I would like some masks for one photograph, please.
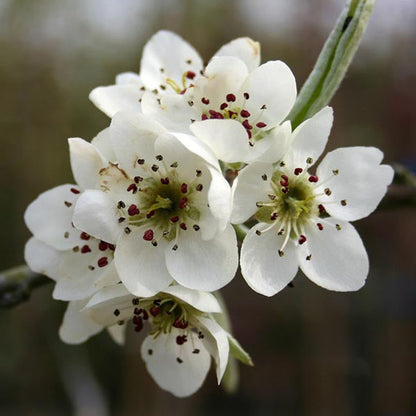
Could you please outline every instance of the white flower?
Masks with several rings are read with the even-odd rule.
[[[152,116],[172,131],[190,132],[212,149],[218,159],[229,163],[253,161],[263,155],[263,160],[270,161],[270,157],[278,157],[283,155],[283,151],[277,144],[290,128],[289,122],[281,124],[294,104],[296,97],[296,84],[294,76],[286,64],[280,61],[270,61],[250,71],[242,60],[231,56],[213,57],[200,78],[181,95],[157,97],[149,93],[144,94],[142,100],[143,113]]]
[[[63,300],[79,300],[91,295],[106,284],[113,284],[118,281],[113,262],[115,246],[105,241],[94,238],[81,229],[75,227],[72,220],[75,205],[84,189],[97,187],[99,182],[94,182],[97,174],[91,175],[92,171],[99,170],[108,164],[106,159],[97,151],[93,145],[87,144],[80,139],[72,139],[72,154],[77,156],[71,159],[77,185],[65,184],[44,192],[34,201],[30,204],[25,213],[25,220],[26,224],[34,236],[27,243],[25,249],[25,259],[30,268],[35,271],[46,275],[56,281],[53,298]],[[99,155],[95,160],[95,166],[86,166],[84,162],[91,150],[95,154]],[[94,141],[101,141],[107,132],[103,131]]]
[[[179,397],[189,396],[199,389],[207,375],[212,357],[216,364],[216,372],[218,383],[222,380],[229,358],[230,346],[245,357],[246,363],[250,363],[249,357],[234,340],[215,320],[212,313],[221,313],[221,308],[215,297],[209,293],[190,290],[177,285],[166,288],[164,292],[150,298],[138,298],[131,295],[122,284],[104,288],[89,300],[82,312],[88,315],[90,320],[104,326],[113,326],[117,324],[124,328],[127,321],[132,320],[135,332],[141,332],[148,322],[151,326],[141,348],[141,355],[150,374],[161,388]]]
[[[332,123],[332,111],[328,106],[300,125],[291,136],[291,149],[277,165],[262,163],[253,163],[242,170],[233,186],[234,202],[232,222],[241,224],[254,214],[260,223],[252,227],[243,242],[241,253],[241,267],[243,276],[252,289],[269,297],[285,287],[295,276],[299,267],[315,283],[330,290],[343,291],[357,290],[364,284],[368,271],[368,258],[363,244],[354,227],[347,222],[357,220],[368,215],[377,207],[393,177],[393,169],[386,165],[380,165],[383,155],[381,151],[372,147],[359,147],[341,148],[328,153],[312,175],[308,171],[321,154],[325,146]]]
[[[72,160],[82,159],[83,163],[73,162],[74,177],[100,183],[100,190],[90,189],[83,192],[76,204],[73,220],[76,227],[99,239],[115,245],[115,265],[121,280],[130,292],[138,296],[152,296],[168,287],[173,281],[192,289],[211,291],[216,290],[228,283],[234,276],[238,263],[238,256],[235,232],[229,222],[231,210],[231,189],[219,170],[218,163],[213,155],[198,148],[199,154],[205,154],[207,161],[188,150],[178,138],[168,133],[158,124],[139,114],[119,113],[114,116],[109,130],[109,136],[118,164],[110,163],[105,168],[97,169],[101,156],[94,146],[84,142],[84,146],[90,146],[90,151],[83,154],[71,153]],[[181,134],[181,140],[186,141],[189,137]]]
[[[203,62],[196,50],[179,36],[169,31],[159,31],[148,41],[144,48],[140,68],[140,75],[131,72],[119,74],[116,78],[116,85],[95,88],[90,94],[90,98],[95,105],[110,117],[119,111],[141,111],[140,101],[144,92],[149,91],[159,97],[168,94],[176,95],[186,89],[199,77],[203,67]],[[225,45],[218,52],[214,56],[234,56],[244,61],[249,69],[253,69],[259,65],[260,57],[259,44],[248,38],[238,38]]]

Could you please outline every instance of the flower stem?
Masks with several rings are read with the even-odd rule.
[[[45,276],[32,271],[25,265],[22,265],[0,272],[0,307],[11,307],[29,299],[32,290],[36,288],[52,282],[53,281]]]
[[[357,50],[364,33],[374,5],[375,0],[349,0],[337,21],[319,56],[314,68],[303,86],[291,111],[287,118],[292,121],[292,128],[294,129],[306,119],[311,117],[329,103],[337,90]]]

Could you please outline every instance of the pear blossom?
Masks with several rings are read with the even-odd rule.
[[[144,47],[140,67],[140,74],[128,72],[117,75],[115,85],[95,88],[90,95],[91,101],[100,109],[110,117],[119,111],[142,111],[140,104],[143,94],[147,91],[158,98],[167,95],[176,95],[181,93],[197,80],[204,68],[203,62],[197,51],[188,43],[176,34],[166,30],[162,30],[153,35]],[[260,48],[258,43],[248,38],[238,38],[224,45],[216,52],[215,56],[235,56],[242,60],[250,71],[259,65],[260,59]]]
[[[26,224],[33,236],[27,243],[25,249],[25,260],[31,269],[47,276],[56,281],[53,296],[56,299],[71,301],[79,300],[91,295],[107,284],[113,284],[118,282],[113,261],[115,246],[104,240],[94,238],[83,230],[75,227],[73,221],[74,208],[84,189],[97,186],[86,171],[84,177],[76,175],[77,184],[66,184],[58,186],[41,194],[28,206],[24,217]],[[85,146],[81,139],[72,139],[72,153],[79,156],[71,160],[74,172],[82,171],[82,159],[94,145]],[[104,157],[100,156],[94,169],[99,169],[108,163]],[[107,132],[103,132],[98,136],[102,137]]]
[[[215,296],[210,293],[192,290],[176,285],[170,287],[150,298],[140,298],[134,296],[121,284],[104,288],[93,296],[79,312],[89,321],[88,325],[117,326],[125,329],[127,322],[132,321],[135,332],[149,331],[141,346],[141,355],[150,374],[158,385],[178,397],[187,397],[200,388],[209,370],[212,356],[215,362],[217,379],[219,385],[227,366],[231,346],[236,355],[243,356],[246,363],[251,365],[251,360],[234,338],[218,324],[213,314],[222,313],[221,308]]]
[[[309,172],[314,163],[321,155],[326,144],[332,123],[332,110],[328,106],[297,127],[290,136],[290,148],[277,164],[256,162],[244,168],[233,185],[234,204],[232,218],[233,223],[243,223],[254,215],[259,222],[249,230],[242,244],[240,264],[243,276],[252,289],[266,296],[271,296],[283,289],[295,276],[299,266],[307,277],[317,284],[330,290],[341,291],[358,290],[365,282],[369,266],[365,248],[356,230],[349,222],[368,216],[377,207],[393,177],[393,169],[387,165],[380,165],[383,155],[381,151],[373,147],[358,147],[340,148],[328,153],[314,172]]]
[[[212,154],[186,135],[176,136],[167,132],[162,126],[142,115],[135,113],[116,113],[109,128],[109,137],[117,163],[110,162],[101,168],[102,156],[95,146],[83,142],[90,149],[82,154],[71,151],[75,176],[95,184],[89,189],[85,190],[76,202],[73,219],[74,225],[99,240],[105,241],[114,246],[115,267],[121,280],[130,292],[137,296],[152,296],[168,287],[173,281],[192,289],[210,291],[216,290],[228,283],[234,276],[238,263],[237,241],[234,230],[229,221],[231,210],[231,189],[219,170],[218,162]],[[181,143],[191,141],[198,154],[192,152]]]
[[[142,98],[142,112],[156,119],[172,131],[191,132],[199,139],[213,150],[217,158],[227,163],[250,162],[263,156],[262,160],[269,161],[270,155],[279,157],[283,155],[283,151],[278,144],[282,141],[281,137],[287,133],[289,122],[283,123],[295,101],[297,92],[295,79],[289,67],[281,61],[270,61],[250,71],[238,57],[228,56],[217,56],[212,59],[201,76],[182,95],[157,97],[149,93],[144,94]]]

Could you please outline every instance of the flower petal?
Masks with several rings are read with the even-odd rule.
[[[167,288],[173,279],[166,268],[164,250],[168,243],[164,238],[159,238],[157,247],[153,246],[151,242],[143,240],[144,228],[134,229],[130,234],[123,234],[120,239],[116,248],[115,255],[115,264],[121,280],[129,291],[137,296],[150,297]]]
[[[193,123],[190,127],[191,131],[197,138],[210,147],[218,159],[228,163],[232,163],[244,161],[251,158],[251,149],[249,145],[249,139],[246,131],[242,125],[236,120],[220,120],[212,119]]]
[[[143,84],[140,77],[137,73],[131,72],[123,72],[125,73],[121,73],[116,76],[116,84],[119,85],[130,84],[134,84],[139,86],[143,86]]]
[[[117,205],[108,195],[101,191],[97,190],[88,190],[83,192],[77,202],[74,211],[73,221],[76,227],[84,231],[97,239],[102,240],[108,243],[115,244],[122,230],[122,226],[118,222]]]
[[[240,171],[232,186],[233,204],[231,222],[235,224],[239,224],[244,222],[257,212],[256,202],[266,200],[270,187],[269,183],[273,173],[273,168],[272,164],[260,163],[254,163],[247,166]]]
[[[281,123],[288,114],[296,99],[296,82],[293,74],[287,65],[281,61],[270,61],[255,69],[250,73],[241,88],[241,92],[247,92],[250,98],[244,103],[244,108],[249,111],[252,115],[261,114],[260,120],[271,127]],[[262,111],[263,105],[265,107]]]
[[[306,165],[307,158],[311,158],[314,163],[317,160],[323,152],[326,145],[333,121],[333,112],[332,107],[325,107],[309,119],[300,124],[294,131],[292,135],[292,143],[288,154],[284,156],[285,161],[287,160],[292,166],[304,168]]]
[[[142,90],[140,85],[132,83],[127,83],[129,84],[103,86],[93,89],[89,95],[89,98],[97,108],[104,112],[109,117],[113,117],[117,112],[124,111],[141,112],[140,98],[142,97],[144,91]]]
[[[203,312],[212,313],[222,313],[221,307],[215,296],[210,293],[188,289],[179,285],[173,285],[164,290],[164,293],[170,294],[175,297],[187,303],[196,309]]]
[[[258,151],[259,155],[256,154],[256,162],[273,163],[282,159],[285,154],[289,151],[291,145],[292,135],[290,121],[284,121],[281,125],[274,128],[270,131],[267,134],[263,139],[255,143],[254,147]]]
[[[108,327],[107,330],[114,342],[121,346],[125,344],[126,332],[126,325],[115,325]]]
[[[47,191],[39,195],[28,207],[24,215],[24,219],[27,226],[34,236],[48,245],[59,250],[64,250],[71,249],[76,245],[79,240],[79,231],[74,229],[71,224],[74,210],[74,206],[79,196],[79,191],[78,186],[74,185],[65,184]]]
[[[359,289],[364,285],[369,269],[369,264],[367,254],[361,239],[354,227],[349,223],[331,218],[322,221],[323,229],[321,232],[314,224],[308,224],[305,228],[305,234],[308,240],[303,245],[298,247],[297,253],[301,269],[308,278],[318,285],[327,289],[337,291],[354,291]],[[311,254],[310,260],[306,259]]]
[[[202,60],[194,48],[179,36],[177,34],[164,30],[156,33],[146,44],[143,50],[140,73],[140,76],[147,89],[151,90],[160,88],[160,85],[166,85],[166,79],[168,78],[174,81],[180,86],[182,86],[182,77],[185,72],[191,71],[198,75],[203,66]]]
[[[182,334],[178,331],[174,330],[169,334],[162,334],[155,339],[151,336],[146,337],[141,348],[141,354],[147,369],[157,384],[163,389],[173,394],[178,397],[186,397],[196,392],[200,387],[205,379],[209,369],[211,360],[209,354],[199,339],[195,336],[191,339],[181,345],[177,345],[175,341],[176,335]],[[192,353],[198,349],[200,353]]]
[[[278,235],[276,227],[268,231],[263,231],[270,225],[261,223],[251,228],[244,239],[241,250],[241,256],[240,260],[242,275],[250,287],[257,292],[266,296],[271,296],[283,289],[292,281],[296,274],[298,269],[298,261],[296,257],[295,247],[289,242],[284,249],[284,255],[280,257],[278,250],[283,246],[285,235]],[[260,231],[260,236],[255,232]]]
[[[78,138],[70,138],[68,140],[70,151],[70,158],[73,175],[75,180],[82,189],[99,189],[99,171],[108,164],[107,163],[104,158],[95,146],[85,140]]]
[[[243,38],[238,38],[224,45],[216,52],[215,56],[232,56],[238,58],[244,62],[250,72],[260,65],[260,44],[247,37],[241,37]]]
[[[27,242],[25,246],[24,257],[26,262],[31,270],[38,273],[43,274],[53,279],[56,278],[57,270],[63,254],[66,252],[59,251],[32,236]]]
[[[166,252],[166,260],[167,268],[175,280],[180,284],[191,289],[207,291],[212,291],[217,290],[226,285],[234,277],[238,264],[238,259],[237,242],[235,232],[232,226],[228,225],[223,232],[218,234],[211,240],[203,240],[190,231],[182,232],[179,237],[177,250],[172,250],[173,241],[169,246]]]
[[[381,151],[373,147],[351,147],[347,148],[340,148],[328,153],[322,161],[317,170],[317,174],[324,184],[318,188],[317,192],[324,192],[327,187],[332,192],[321,197],[322,204],[330,215],[344,220],[353,221],[367,216],[374,211],[386,192],[388,186],[392,181],[394,174],[393,169],[387,165],[379,165],[384,155]]]
[[[218,384],[220,384],[222,378],[226,369],[228,361],[229,355],[229,344],[228,340],[227,333],[213,318],[206,318],[201,316],[197,319],[205,328],[208,332],[204,332],[204,343],[208,350],[214,358],[216,362],[216,372]]]
[[[64,315],[63,321],[59,330],[59,334],[62,341],[69,344],[79,344],[84,342],[89,338],[102,330],[102,326],[97,324],[89,318],[87,314],[81,310],[88,300],[82,300],[80,301],[76,301],[70,302]]]
[[[108,161],[116,161],[116,157],[112,147],[110,139],[109,128],[105,128],[100,132],[92,139],[91,144],[96,147],[103,157]]]

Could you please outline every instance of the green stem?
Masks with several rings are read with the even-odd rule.
[[[36,288],[50,283],[52,280],[42,275],[32,271],[25,265],[21,265],[4,271],[0,273],[0,307],[11,307],[29,299],[32,290]]]
[[[366,28],[367,24],[373,8],[375,0],[350,0],[346,5],[335,25],[320,54],[312,72],[303,86],[291,111],[287,118],[292,121],[292,128],[294,129],[305,120],[311,117],[328,104],[337,90],[344,77],[347,70],[356,52]]]

